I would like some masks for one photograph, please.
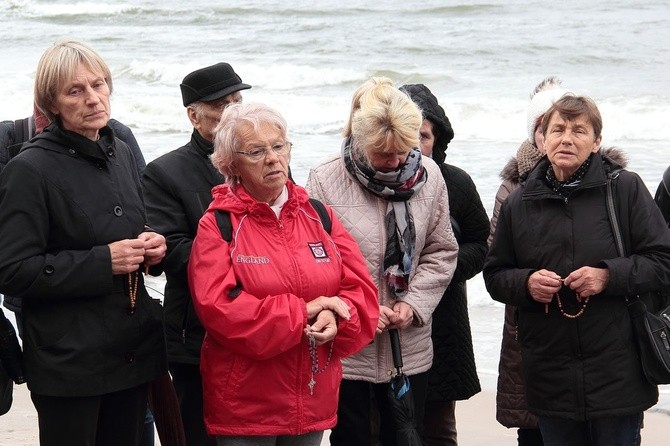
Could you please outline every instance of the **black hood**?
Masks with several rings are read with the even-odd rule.
[[[432,158],[438,165],[444,163],[446,156],[446,152],[448,145],[454,136],[454,132],[444,110],[439,104],[437,99],[425,85],[421,84],[408,84],[399,88],[407,93],[414,103],[420,108],[425,119],[429,119],[433,124],[436,139],[434,144]]]

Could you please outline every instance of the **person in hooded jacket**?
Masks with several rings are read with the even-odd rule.
[[[32,116],[16,121],[0,121],[0,172],[13,156],[18,154],[23,144],[42,131],[49,123],[48,119],[34,104]],[[131,129],[117,120],[110,118],[107,124],[113,131],[115,136],[128,145],[132,153],[139,177],[143,174],[146,164],[144,157],[137,141]],[[14,313],[19,336],[23,334],[23,326],[21,322],[21,298],[1,294],[2,305]],[[141,446],[154,446],[154,421],[150,410],[147,410],[144,433]]]
[[[42,132],[45,127],[49,125],[49,121],[36,105],[34,105],[33,115],[18,121],[4,121],[0,122],[0,172],[11,159],[14,156],[20,151],[22,145],[34,136]],[[146,166],[145,160],[134,135],[131,129],[115,119],[110,118],[107,125],[114,131],[115,136],[127,144],[133,155],[138,173],[141,176]],[[23,328],[20,322],[21,302],[20,298],[9,296],[4,296],[2,303],[7,308],[15,313],[19,335],[21,335]],[[19,132],[16,125],[27,124],[27,129],[23,129]],[[23,135],[23,138],[19,137],[19,133]]]
[[[183,102],[187,115],[193,126],[193,130],[189,143],[158,158],[147,164],[143,179],[148,221],[151,227],[166,237],[167,249],[166,257],[162,263],[166,278],[164,301],[165,331],[170,371],[179,402],[181,415],[188,446],[215,445],[215,440],[207,435],[203,419],[202,383],[199,367],[204,330],[194,311],[187,276],[187,268],[192,244],[200,220],[212,199],[211,191],[213,187],[223,183],[225,177],[211,164],[210,157],[214,150],[214,131],[225,108],[232,104],[242,102],[242,91],[250,89],[228,63],[219,63],[193,71],[185,76],[180,86]]]
[[[427,86],[420,84],[410,84],[401,87],[420,108],[424,118],[420,131],[420,148],[423,156],[431,157],[438,164],[447,187],[451,222],[459,248],[456,268],[453,278],[433,314],[432,335],[434,354],[433,363],[428,373],[428,394],[425,409],[423,442],[426,446],[457,445],[455,408],[457,400],[465,400],[481,391],[476,369],[468,311],[466,281],[482,271],[487,248],[487,238],[489,234],[489,220],[472,178],[463,170],[445,162],[447,146],[455,135],[444,110]]]
[[[659,389],[645,378],[636,350],[626,296],[662,290],[670,285],[670,233],[660,212],[639,176],[624,169],[600,150],[602,122],[597,106],[587,97],[565,94],[549,108],[541,122],[547,156],[542,158],[529,174],[523,188],[517,188],[502,204],[493,240],[483,271],[486,286],[493,299],[518,307],[518,336],[521,346],[528,409],[537,416],[545,445],[639,446],[643,411],[657,403]],[[627,255],[619,256],[607,208],[607,179],[614,182],[614,202]]]
[[[38,416],[40,445],[137,445],[141,437],[150,383],[167,372],[160,302],[153,300],[146,291],[141,271],[160,263],[166,250],[164,237],[147,227],[140,181],[131,151],[108,127],[112,81],[110,69],[102,58],[88,46],[74,40],[61,40],[45,51],[38,64],[35,82],[35,103],[52,123],[22,148],[0,173],[0,291],[22,299],[23,341],[26,378]]]
[[[276,111],[264,104],[233,104],[224,110],[216,133],[212,164],[226,177],[226,183],[212,189],[213,201],[200,221],[188,264],[188,280],[195,310],[206,332],[201,355],[205,423],[209,434],[216,436],[217,446],[268,445],[319,446],[324,430],[334,427],[336,421],[339,384],[342,377],[341,359],[358,351],[372,341],[379,317],[375,287],[357,244],[329,208],[324,208],[331,222],[329,233],[304,189],[289,180],[288,166],[292,144],[288,139],[285,119]],[[219,222],[226,215],[228,219],[230,234],[226,236]]]

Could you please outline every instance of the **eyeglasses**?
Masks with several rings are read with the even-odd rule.
[[[257,162],[265,158],[271,149],[276,155],[280,156],[285,155],[289,153],[291,149],[293,144],[287,141],[285,142],[278,142],[274,144],[270,147],[256,147],[250,150],[246,151],[235,151],[235,153],[241,154],[247,156],[252,162]]]

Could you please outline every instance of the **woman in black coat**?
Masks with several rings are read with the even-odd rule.
[[[0,291],[23,299],[24,353],[27,382],[37,411],[42,445],[134,445],[138,443],[147,405],[148,383],[167,371],[160,304],[152,300],[145,289],[141,271],[159,263],[165,254],[165,238],[146,228],[141,187],[134,160],[126,144],[117,139],[108,125],[112,82],[109,68],[96,52],[79,42],[66,40],[58,42],[44,53],[38,65],[35,84],[35,103],[52,123],[7,164],[0,176]]]
[[[518,334],[521,345],[528,409],[538,417],[545,445],[634,446],[639,444],[642,413],[657,402],[659,390],[645,379],[635,347],[626,301],[627,296],[660,290],[670,285],[670,235],[662,216],[638,175],[624,170],[600,152],[602,121],[598,109],[590,99],[566,95],[554,103],[544,116],[542,126],[547,154],[530,173],[524,187],[514,191],[502,205],[495,234],[484,269],[486,286],[494,300],[518,306]],[[606,184],[611,175],[616,191],[614,201],[628,257],[618,255],[607,211]]]
[[[473,180],[463,169],[445,163],[447,146],[454,136],[449,120],[437,99],[424,84],[412,84],[401,87],[422,110],[424,120],[420,133],[422,155],[431,157],[439,166],[447,186],[452,227],[459,245],[457,267],[452,280],[433,314],[432,336],[434,353],[433,363],[428,376],[428,396],[425,411],[423,440],[426,446],[457,445],[455,410],[455,401],[469,398],[481,390],[476,370],[467,303],[466,281],[481,271],[484,263],[490,227],[488,218]]]

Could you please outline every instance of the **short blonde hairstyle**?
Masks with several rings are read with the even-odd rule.
[[[69,39],[61,39],[43,53],[38,63],[35,80],[34,91],[35,104],[50,121],[54,120],[55,116],[51,110],[59,90],[74,77],[79,63],[83,64],[94,73],[99,73],[105,79],[111,95],[113,89],[111,72],[108,66],[98,53],[88,46],[78,41]]]
[[[353,137],[354,141],[353,149],[365,160],[369,160],[369,153],[374,150],[385,152],[401,149],[410,149],[419,146],[419,131],[423,121],[421,111],[408,95],[395,87],[390,79],[385,77],[373,77],[360,86],[353,95],[350,116],[344,127],[343,133],[344,137]]]
[[[244,141],[239,131],[249,129],[257,133],[262,124],[268,124],[280,130],[282,136],[286,141],[287,133],[287,125],[285,119],[274,109],[264,104],[258,103],[234,103],[225,108],[221,116],[220,121],[215,130],[214,149],[211,159],[213,165],[226,179],[226,183],[234,185],[239,183],[239,177],[234,174],[234,164],[237,156],[242,156],[234,152],[244,150]]]

